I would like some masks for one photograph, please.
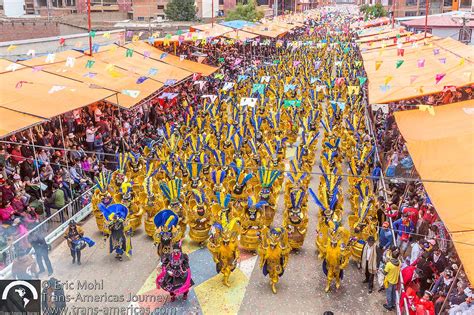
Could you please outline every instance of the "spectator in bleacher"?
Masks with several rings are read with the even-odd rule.
[[[46,200],[44,204],[47,217],[51,217],[51,209],[59,210],[63,208],[66,205],[64,192],[61,188],[60,190],[58,184],[53,184],[53,190],[51,196]],[[60,214],[61,222],[65,221],[64,220],[63,213],[61,212]]]

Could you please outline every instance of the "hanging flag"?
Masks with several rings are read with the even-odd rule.
[[[418,75],[410,75],[410,84],[413,84],[415,82],[418,77]]]
[[[242,59],[241,58],[237,58],[234,62],[233,66],[237,66],[238,65],[242,62]]]
[[[273,64],[277,64],[276,65],[280,63],[280,60],[273,60]]]
[[[269,83],[271,78],[270,76],[262,76],[260,82],[263,83]]]
[[[52,94],[62,90],[65,89],[65,86],[53,85],[49,91],[47,92],[50,94]]]
[[[134,35],[132,38],[132,42],[134,43],[139,41],[139,36],[138,35]]]
[[[45,60],[46,63],[54,63],[55,58],[55,54],[53,53],[48,53],[48,54]]]
[[[126,37],[130,37],[129,38],[133,36],[133,31],[130,31],[130,30],[126,32]]]
[[[446,64],[446,62],[447,58],[439,58],[439,60],[442,64]]]
[[[404,62],[404,60],[397,60],[396,63],[396,68],[398,69]]]
[[[284,91],[285,93],[291,90],[292,91],[294,91],[296,89],[296,85],[294,84],[285,84],[284,87]]]
[[[95,62],[94,60],[87,60],[85,67],[90,69],[91,68],[92,68]]]
[[[104,38],[109,39],[110,37],[110,32],[106,32],[101,36]]]
[[[75,64],[75,60],[77,60],[73,57],[67,57],[65,65],[67,67],[73,68]]]
[[[342,61],[336,61],[334,62],[335,66],[336,67],[340,67],[342,65]]]
[[[293,67],[296,67],[301,64],[301,62],[296,60],[297,61],[293,61]]]
[[[379,70],[380,66],[382,65],[383,61],[375,61],[375,69],[376,71]]]
[[[199,85],[199,89],[202,91],[203,88],[206,82],[207,81],[198,80],[200,81],[194,81],[194,85],[198,84]]]
[[[225,82],[222,88],[223,91],[227,91],[231,89],[235,84],[236,83],[230,82]]]
[[[5,70],[9,71],[13,71],[11,72],[18,70],[20,67],[20,65],[15,63],[12,63],[8,65],[5,69]]]
[[[240,82],[245,80],[249,77],[246,75],[238,75],[238,77],[237,82],[240,83]]]
[[[240,102],[240,106],[245,107],[247,106],[251,107],[255,107],[256,104],[258,99],[257,98],[253,98],[243,97],[245,98],[241,98]]]
[[[211,102],[211,103],[215,103],[213,102],[217,99],[217,95],[202,95],[201,98],[209,98]]]
[[[164,84],[166,86],[170,86],[174,85],[177,81],[176,79],[169,79],[165,81]]]
[[[316,91],[316,92],[320,92],[323,91],[325,95],[326,93],[326,86],[324,85],[318,85],[315,87]]]
[[[438,48],[437,48],[433,49],[433,51],[434,55],[438,55],[440,51]]]
[[[433,106],[429,105],[418,105],[419,110],[422,111],[427,111],[430,115],[434,116],[435,114],[435,110]]]
[[[96,36],[96,32],[97,31],[94,30],[90,31],[89,35],[92,39],[93,38]]]
[[[160,59],[164,59],[168,54],[167,53],[163,53],[160,55]]]
[[[33,73],[38,72],[43,70],[43,67],[41,66],[34,66],[32,69],[32,71]]]
[[[129,48],[126,50],[126,52],[125,56],[128,57],[132,57],[133,55],[133,49]]]
[[[435,79],[437,85],[443,78],[444,78],[446,74],[444,73],[438,73],[440,74],[436,74]]]
[[[98,44],[94,44],[92,47],[92,52],[96,53],[99,52],[100,45]]]
[[[358,68],[362,66],[362,61],[359,60],[354,62],[355,67],[357,67]]]
[[[468,79],[466,80],[471,81],[472,76],[472,72],[470,71],[465,71],[467,72],[463,72],[463,75]]]
[[[136,82],[137,84],[141,84],[149,78],[145,76],[142,76],[138,78]]]
[[[144,59],[150,58],[151,54],[151,52],[149,51],[144,51],[143,53]]]
[[[360,86],[349,86],[347,87],[348,89],[348,94],[351,95],[356,94],[354,95],[359,95],[360,91]]]
[[[284,100],[284,108],[293,107],[300,107],[301,105],[301,100]]]
[[[224,74],[220,73],[215,73],[214,78],[217,79],[224,79]]]
[[[9,45],[9,47],[7,49],[8,52],[10,52],[16,49],[18,47],[15,45]]]
[[[381,85],[379,86],[380,90],[384,93],[386,92],[390,89],[390,85]]]
[[[98,73],[88,72],[84,74],[83,77],[94,78],[97,74]]]
[[[465,61],[465,59],[463,58],[461,58],[459,64],[460,66],[464,65]]]
[[[423,59],[418,59],[417,63],[418,67],[419,68],[423,68],[425,64],[425,59],[421,58]]]
[[[158,73],[158,69],[154,68],[150,68],[148,72],[149,77],[150,76],[154,76]]]
[[[345,79],[343,77],[339,77],[335,79],[335,82],[336,86],[341,86],[344,82],[345,84]]]
[[[318,60],[314,62],[315,70],[318,70],[321,65],[322,62]]]
[[[64,38],[60,38],[59,40],[59,44],[60,46],[64,46],[65,42],[65,39]]]
[[[261,95],[264,95],[264,93],[266,85],[264,84],[253,84],[252,90],[252,94],[256,92]]]
[[[313,84],[318,81],[318,78],[316,77],[311,77],[310,80],[310,84]]]
[[[391,76],[386,76],[384,82],[385,86],[386,85],[394,78]]]
[[[400,49],[397,49],[397,56],[402,56],[403,58],[404,54],[404,51],[406,51],[402,48],[398,48]]]
[[[27,56],[31,56],[33,59],[35,56],[35,50],[31,49],[29,49],[27,53]]]
[[[201,76],[203,74],[199,73],[193,73],[192,80],[193,81],[194,81],[198,80]]]
[[[17,83],[15,86],[16,89],[18,89],[22,87],[24,83],[30,83],[26,81],[24,81],[23,80],[18,82]]]
[[[128,96],[133,98],[137,98],[139,96],[140,92],[139,90],[122,90],[121,93]]]
[[[360,86],[365,85],[363,84],[367,81],[367,77],[362,76],[358,76],[359,84]]]

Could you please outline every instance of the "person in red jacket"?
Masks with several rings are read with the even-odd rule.
[[[432,295],[433,294],[429,291],[425,291],[423,297],[418,300],[416,304],[416,315],[433,315],[435,314],[435,310],[433,302],[431,301]]]

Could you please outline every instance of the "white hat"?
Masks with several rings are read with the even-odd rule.
[[[68,136],[68,138],[74,138],[75,136],[73,133],[69,133]]]
[[[472,288],[467,287],[464,289],[464,293],[467,297],[472,298],[474,298],[474,292],[470,289]]]

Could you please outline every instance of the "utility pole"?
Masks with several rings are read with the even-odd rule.
[[[214,26],[214,0],[212,0],[211,7],[212,5],[212,18],[211,16],[212,22],[212,29]]]
[[[428,29],[427,25],[428,21],[429,7],[429,0],[426,0],[425,5],[426,6],[425,11],[425,22],[424,31],[425,29],[424,35],[425,40],[427,36],[427,29]]]
[[[87,0],[88,8],[88,22],[89,40],[89,48],[90,50],[89,55],[92,56],[92,44],[91,27],[91,0]]]

